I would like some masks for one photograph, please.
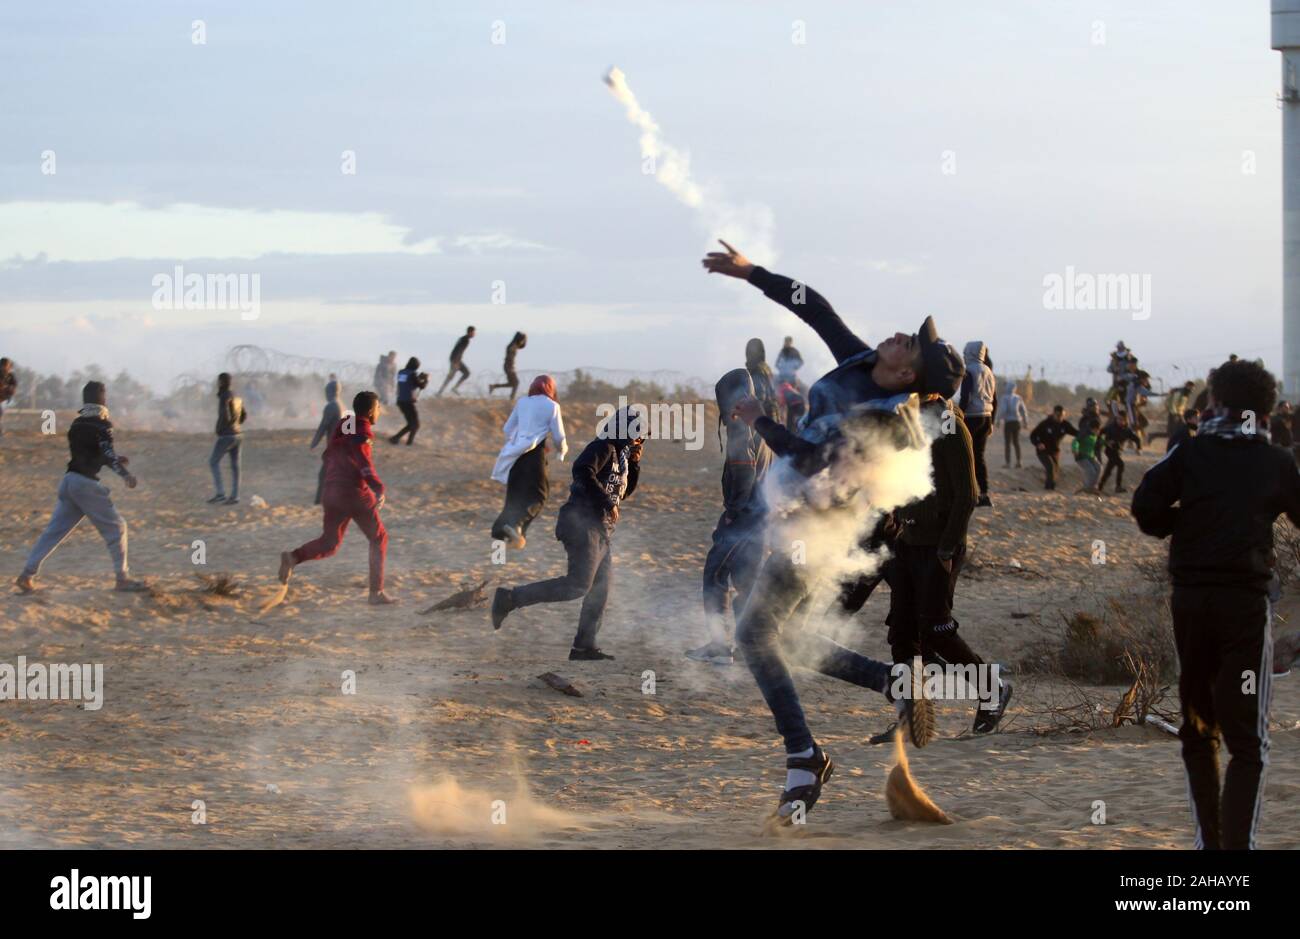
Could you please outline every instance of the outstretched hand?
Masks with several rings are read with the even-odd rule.
[[[737,250],[726,242],[719,238],[719,242],[725,248],[725,252],[709,252],[701,263],[708,273],[718,273],[742,279],[748,279],[755,266]]]

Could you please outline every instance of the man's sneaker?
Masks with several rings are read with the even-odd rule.
[[[992,507],[992,503],[988,495],[986,494],[980,496],[976,503],[976,507]]]
[[[982,705],[977,707],[973,728],[973,732],[977,734],[991,733],[998,725],[1004,716],[1013,691],[1011,683],[1005,679],[1000,681],[999,699],[996,707],[992,709],[986,709]]]
[[[491,619],[494,630],[499,630],[505,618],[514,608],[513,594],[511,588],[499,587],[494,594],[491,610]]]
[[[224,493],[219,493],[207,500],[207,504],[215,504],[220,503],[225,501],[226,497]]]
[[[116,581],[115,590],[119,592],[148,592],[149,588],[143,581],[128,579],[130,578],[120,578]]]
[[[239,498],[235,496],[230,497],[225,499],[222,504],[229,505],[234,505],[239,504]]]
[[[689,650],[685,653],[688,658],[695,661],[704,662],[718,666],[732,665],[734,661],[734,653],[731,647],[722,642],[711,642],[701,647]]]
[[[30,575],[22,574],[15,581],[15,587],[23,594],[30,594],[36,591],[34,580]]]
[[[585,649],[571,648],[569,655],[569,661],[615,660],[615,655],[604,653],[598,648]]]

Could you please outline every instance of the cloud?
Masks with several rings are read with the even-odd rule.
[[[10,270],[27,260],[80,262],[152,259],[254,259],[276,254],[327,256],[374,254],[433,255],[449,249],[475,252],[542,249],[543,245],[495,232],[415,239],[410,228],[392,222],[377,212],[350,213],[228,208],[182,203],[153,208],[129,201],[108,202],[76,201],[59,202],[15,201],[0,204],[0,256]]]

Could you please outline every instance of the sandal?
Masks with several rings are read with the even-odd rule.
[[[782,811],[786,806],[795,803],[802,803],[804,812],[810,811],[819,798],[823,786],[832,775],[834,764],[819,746],[814,745],[814,754],[810,757],[788,757],[786,763],[787,770],[792,769],[806,770],[817,776],[814,783],[783,791],[775,815],[776,820],[782,825],[792,824],[794,809],[787,813]]]

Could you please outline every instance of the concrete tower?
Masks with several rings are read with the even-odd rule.
[[[1283,263],[1283,378],[1286,395],[1293,400],[1300,391],[1300,0],[1271,0],[1271,46],[1282,53],[1282,81],[1281,106],[1283,114],[1282,151]]]

